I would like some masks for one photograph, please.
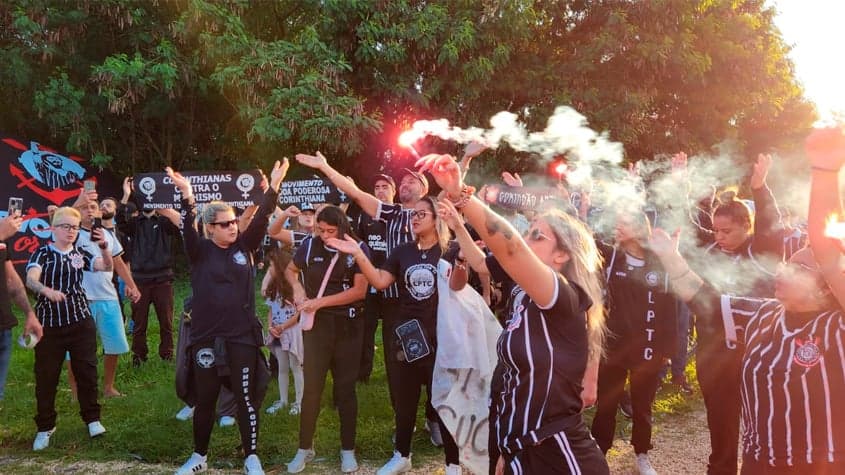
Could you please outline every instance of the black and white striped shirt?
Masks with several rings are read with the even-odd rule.
[[[512,453],[523,449],[519,438],[547,423],[580,413],[582,408],[580,393],[588,356],[588,346],[585,311],[592,305],[590,298],[576,285],[557,275],[555,297],[549,308],[541,308],[521,289],[517,289],[510,318],[498,340],[497,349],[501,372],[497,375],[501,380],[493,382],[493,387],[500,388],[498,394],[492,394],[498,408],[495,428],[499,449]]]
[[[812,315],[802,315],[798,318],[806,323],[796,327],[789,327],[783,305],[777,300],[721,296],[721,310],[726,339],[746,342],[742,365],[742,415],[743,423],[742,446],[745,456],[774,467],[797,466],[845,461],[845,406],[842,402],[845,395],[845,320],[841,311],[827,311]]]
[[[59,327],[71,325],[90,317],[90,312],[82,285],[84,270],[93,270],[94,256],[75,245],[67,252],[58,251],[51,243],[38,249],[31,257],[26,270],[38,266],[41,270],[40,282],[51,289],[64,293],[66,297],[64,301],[58,302],[52,302],[43,295],[38,294],[35,310],[41,324],[46,327]]]
[[[411,219],[412,208],[405,208],[400,204],[391,204],[380,202],[374,219],[383,221],[387,223],[386,243],[387,241],[386,252],[387,256],[397,247],[403,244],[414,241],[415,237],[411,225]],[[399,298],[399,292],[396,282],[384,290],[384,296],[388,298]]]

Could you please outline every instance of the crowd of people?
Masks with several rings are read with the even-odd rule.
[[[95,190],[83,190],[74,205],[51,210],[52,241],[34,252],[26,265],[25,284],[37,301],[33,310],[4,244],[0,323],[0,398],[11,352],[12,302],[26,315],[23,343],[35,348],[36,434],[32,450],[46,449],[56,428],[55,398],[63,363],[67,363],[82,417],[92,438],[105,434],[98,401],[97,337],[104,352],[103,397],[120,396],[115,380],[118,355],[129,352],[136,367],[146,362],[149,306],[154,305],[160,328],[159,358],[177,361],[177,392],[187,405],[177,417],[193,420],[193,452],[176,474],[206,471],[210,438],[217,415],[239,425],[246,474],[264,474],[259,457],[259,422],[271,368],[275,368],[280,398],[265,405],[267,415],[285,410],[299,418],[299,445],[286,469],[298,474],[315,458],[314,440],[327,373],[332,374],[334,407],[340,416],[340,471],[357,472],[357,383],[370,381],[379,321],[394,429],[394,455],[376,472],[381,475],[404,473],[412,468],[412,439],[421,395],[426,394],[426,426],[435,445],[443,448],[446,475],[461,474],[465,450],[443,418],[434,398],[444,325],[454,314],[441,303],[462,292],[477,293],[498,317],[497,365],[483,392],[489,409],[486,466],[491,474],[610,473],[605,456],[613,444],[618,409],[628,405],[637,470],[642,474],[656,474],[651,462],[654,400],[667,370],[679,391],[692,391],[684,375],[691,334],[696,336],[695,363],[711,441],[708,465],[690,470],[718,474],[745,474],[845,474],[845,414],[835,401],[845,395],[842,243],[825,235],[826,220],[842,213],[838,175],[845,161],[845,134],[837,128],[815,130],[805,142],[812,178],[807,229],[786,225],[767,180],[773,158],[761,154],[749,173],[750,202],[729,194],[701,201],[686,199],[680,206],[695,234],[655,227],[664,211],[644,198],[597,205],[583,189],[575,201],[561,182],[560,197],[516,214],[492,206],[465,179],[470,160],[484,150],[473,143],[460,162],[450,155],[426,155],[397,177],[374,174],[370,193],[332,167],[321,153],[296,155],[296,162],[319,172],[350,198],[351,207],[316,202],[279,209],[277,194],[291,164],[280,160],[262,183],[263,201],[241,213],[220,201],[197,205],[189,180],[170,168],[165,171],[181,196],[182,215],[173,210],[140,211],[132,205],[130,179],[125,180],[123,199],[99,199]],[[181,235],[188,264],[191,290],[174,350],[173,241]],[[19,229],[22,217],[12,214],[0,221],[0,238],[7,239]],[[132,345],[126,340],[123,298],[131,300]],[[256,289],[270,308],[265,316],[256,314]],[[686,156],[673,156],[673,170],[685,170]],[[519,174],[503,173],[508,185],[521,186]],[[442,191],[431,196],[429,175]],[[591,425],[583,416],[595,405]],[[275,362],[268,366],[265,345]]]

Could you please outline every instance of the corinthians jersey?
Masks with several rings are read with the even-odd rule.
[[[721,315],[727,340],[746,343],[742,366],[742,448],[745,455],[772,466],[795,466],[845,461],[845,406],[841,403],[845,395],[845,334],[845,323],[841,309],[810,315],[796,315],[803,324],[795,326],[787,325],[785,308],[776,300],[721,296]]]

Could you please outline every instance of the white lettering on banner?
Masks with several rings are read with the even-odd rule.
[[[646,322],[652,322],[655,318],[655,313],[653,310],[649,309],[647,312]]]
[[[652,348],[646,347],[644,350],[644,359],[647,360],[651,360],[653,356],[653,352]]]

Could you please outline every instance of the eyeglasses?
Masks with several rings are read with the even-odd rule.
[[[531,241],[538,241],[547,240],[552,241],[552,238],[548,236],[541,232],[538,228],[535,228],[525,232],[523,235],[524,238]]]
[[[69,232],[70,231],[79,231],[80,227],[79,225],[74,225],[66,223],[60,223],[62,224],[57,224],[52,227],[57,228],[59,228]]]
[[[424,219],[428,214],[432,214],[432,212],[423,210],[414,210],[416,211],[411,211],[410,216],[413,218]]]
[[[238,221],[238,219],[234,219],[226,221],[209,223],[209,224],[214,225],[215,225],[222,228],[226,228],[237,225]]]

